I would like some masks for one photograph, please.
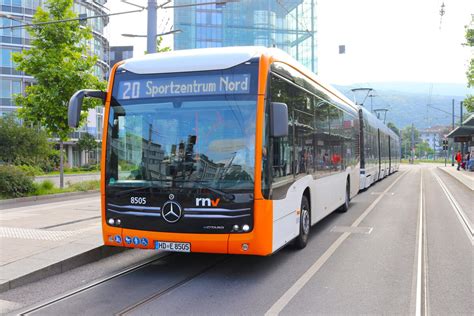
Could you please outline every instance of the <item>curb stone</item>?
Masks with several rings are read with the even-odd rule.
[[[45,278],[65,272],[74,269],[83,265],[97,261],[122,252],[129,248],[113,247],[102,245],[82,253],[63,260],[52,264],[48,266],[19,277],[0,284],[0,293],[34,282],[38,281]]]
[[[100,192],[100,190],[91,190],[89,191],[69,192],[65,193],[51,194],[47,195],[35,196],[16,198],[10,199],[0,200],[0,209],[2,209],[2,206],[7,206],[23,202],[30,202],[46,200],[51,200],[60,198],[67,197],[79,196],[84,195],[84,196],[93,195]]]
[[[461,179],[461,178],[455,176],[448,171],[442,168],[438,167],[438,169],[442,170],[445,174],[447,174],[452,178],[456,180],[463,185],[469,190],[474,191],[471,187],[462,180]]]

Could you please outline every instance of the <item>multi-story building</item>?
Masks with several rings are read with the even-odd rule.
[[[427,143],[437,154],[441,152],[442,150],[442,141],[446,136],[450,130],[451,129],[447,126],[435,126],[421,130],[420,131],[420,138],[422,141]]]
[[[12,53],[31,48],[31,40],[26,28],[5,28],[0,30],[0,82],[0,116],[17,111],[17,107],[12,99],[14,94],[23,93],[26,86],[30,85],[34,82],[34,78],[16,70],[11,57]],[[37,7],[44,6],[44,0],[1,0],[0,13],[0,26],[12,26],[30,23]],[[88,42],[89,53],[98,56],[98,61],[94,70],[95,74],[101,78],[105,78],[109,68],[108,62],[109,44],[104,35],[104,28],[108,23],[108,16],[86,20],[93,32],[93,38]],[[85,126],[71,135],[72,139],[67,144],[68,161],[70,165],[78,165],[89,160],[77,148],[75,144],[81,133],[87,132],[100,139],[102,127],[102,108],[97,108],[89,113],[88,120]],[[108,0],[96,0],[92,1],[80,0],[74,0],[74,12],[88,17],[107,14],[103,6]]]
[[[210,47],[237,46],[255,46],[276,47],[285,51],[311,70],[317,73],[316,36],[316,0],[241,0],[237,2],[231,1],[225,4],[213,4],[174,9],[174,28],[182,31],[174,35],[174,50]],[[175,0],[173,4],[177,6],[191,3],[188,0]],[[195,4],[211,2],[207,0],[194,0]]]
[[[117,62],[127,59],[134,57],[133,56],[133,46],[112,46],[110,47],[109,60],[109,65],[111,69]]]

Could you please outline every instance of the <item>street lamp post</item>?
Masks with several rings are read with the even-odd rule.
[[[148,0],[147,14],[147,18],[148,22],[147,25],[147,52],[150,53],[156,53],[156,48],[157,26],[157,1],[155,0]]]
[[[240,0],[226,0],[211,2],[205,2],[172,6],[174,5],[168,6],[171,0],[167,0],[165,3],[158,6],[157,4],[157,0],[148,0],[147,11],[147,53],[156,53],[156,40],[157,36],[161,36],[157,32],[157,9],[161,8],[164,9],[179,8],[201,6],[213,4],[219,5],[223,5],[232,2],[237,2]],[[145,8],[133,3],[126,0],[121,1],[130,5],[144,9]],[[162,35],[171,34],[171,33],[162,34]],[[141,37],[140,35],[135,37]]]

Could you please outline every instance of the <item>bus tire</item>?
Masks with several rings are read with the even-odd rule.
[[[342,213],[347,212],[348,208],[349,210],[350,196],[350,186],[349,177],[346,182],[345,199],[344,203],[338,210],[338,212]]]
[[[305,248],[307,244],[311,226],[310,215],[310,207],[308,199],[305,194],[302,197],[300,216],[299,235],[295,240],[294,244],[297,249],[301,249]]]

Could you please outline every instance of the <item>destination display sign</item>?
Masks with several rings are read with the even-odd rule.
[[[131,80],[126,80],[119,82],[118,91],[116,98],[120,100],[167,97],[184,96],[218,95],[223,94],[246,94],[250,92],[250,74],[235,74],[233,75],[219,75],[197,76],[158,78]]]

